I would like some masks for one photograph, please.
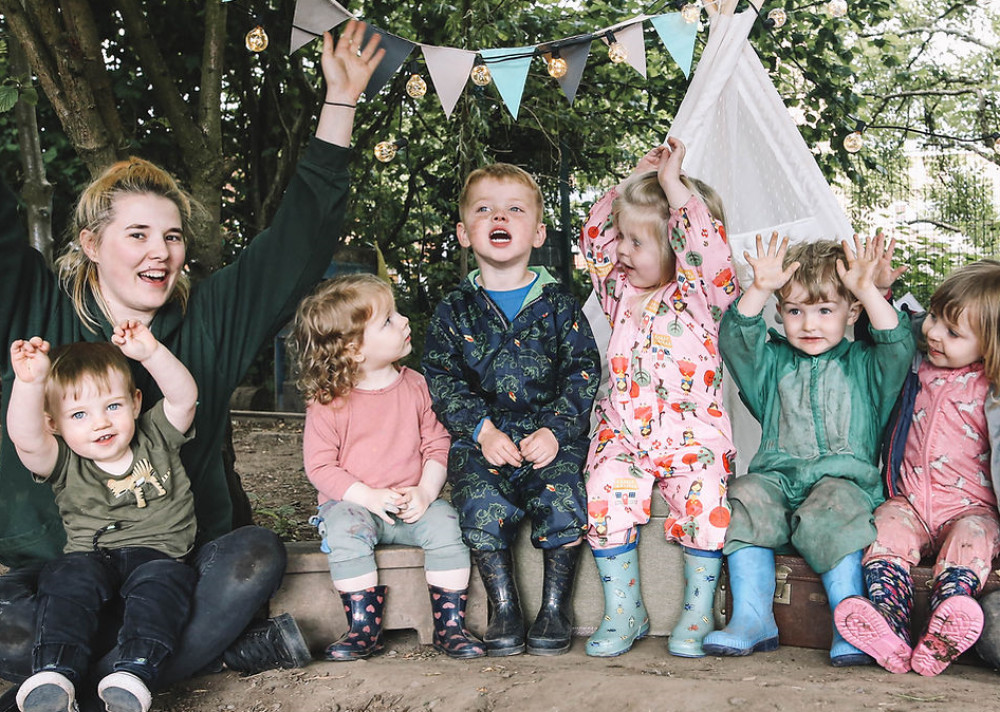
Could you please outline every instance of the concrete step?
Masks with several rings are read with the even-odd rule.
[[[288,543],[288,566],[281,586],[271,601],[271,615],[288,612],[295,617],[312,651],[317,654],[347,630],[347,621],[339,595],[333,588],[326,557],[319,549],[319,541]],[[424,556],[420,548],[400,546],[380,546],[375,549],[381,584],[388,586],[384,623],[385,630],[414,629],[422,644],[431,644],[433,635],[433,621],[423,568]],[[654,516],[643,529],[639,549],[642,592],[650,617],[652,635],[667,636],[680,615],[683,595],[683,566],[680,546],[664,541],[663,532],[664,517],[654,504]],[[603,618],[604,599],[593,556],[584,543],[573,598],[574,630],[577,635],[590,635]],[[515,572],[526,620],[529,625],[540,605],[543,569],[543,553],[531,546],[528,525],[522,527],[515,546]],[[487,622],[487,599],[478,572],[473,565],[467,614],[468,628],[479,635],[485,630]]]

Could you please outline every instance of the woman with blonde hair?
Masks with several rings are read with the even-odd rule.
[[[305,665],[309,651],[290,615],[246,627],[282,581],[286,554],[276,535],[257,526],[232,530],[232,504],[221,454],[230,398],[263,344],[291,317],[299,300],[320,280],[338,243],[349,190],[348,153],[356,102],[384,53],[373,39],[363,45],[365,25],[349,21],[336,43],[328,32],[324,37],[321,61],[327,92],[315,136],[307,147],[272,223],[232,264],[192,287],[183,272],[190,233],[191,200],[168,174],[147,161],[132,159],[113,165],[83,192],[76,211],[72,242],[59,261],[58,279],[30,246],[17,219],[15,197],[0,187],[0,330],[5,344],[37,334],[55,346],[74,341],[109,341],[115,325],[130,319],[144,324],[195,376],[200,396],[195,422],[196,438],[183,449],[182,458],[194,493],[198,530],[195,552],[188,559],[198,574],[191,616],[173,655],[162,667],[163,685],[186,678],[224,658],[229,667],[246,671]],[[34,486],[4,431],[0,457],[0,561],[12,570],[0,578],[0,677],[19,683],[31,674],[36,580],[41,564],[61,553],[66,538],[50,488]],[[154,404],[161,393],[144,369],[132,363],[137,384]],[[4,419],[14,374],[6,354],[1,364]],[[94,650],[93,673],[100,676],[115,653]],[[103,613],[102,630],[118,625],[112,615]]]

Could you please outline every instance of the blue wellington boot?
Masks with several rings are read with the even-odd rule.
[[[862,551],[858,550],[842,558],[832,569],[820,576],[826,593],[831,613],[842,600],[850,596],[864,596],[866,591],[863,580]],[[847,667],[873,664],[874,659],[846,641],[833,625],[833,639],[830,651],[831,664],[835,667]]]
[[[749,545],[727,556],[729,579],[733,597],[733,614],[727,626],[721,631],[714,631],[704,638],[702,645],[705,654],[728,656],[744,656],[756,652],[771,652],[779,648],[778,631],[773,614],[773,598],[775,590],[775,566],[773,550]]]
[[[705,636],[714,630],[713,604],[722,561],[721,552],[708,552],[685,547],[683,555],[684,560],[685,588],[683,610],[679,620],[671,632],[668,644],[668,651],[675,656],[695,658],[704,656],[702,642]]]
[[[634,642],[648,634],[650,626],[646,609],[642,601],[640,588],[637,547],[611,555],[605,555],[599,550],[594,551],[596,565],[601,578],[605,602],[605,614],[597,631],[588,638],[585,650],[586,655],[600,657],[614,657],[629,651]]]

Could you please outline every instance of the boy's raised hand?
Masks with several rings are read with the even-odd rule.
[[[521,440],[519,444],[520,451],[524,459],[533,464],[533,469],[539,469],[551,463],[559,452],[559,443],[555,436],[549,428],[544,427],[538,429]]]
[[[36,336],[26,340],[17,340],[12,343],[10,349],[12,368],[17,379],[25,383],[43,382],[48,373],[50,366],[50,360],[48,355],[50,350],[50,343]]]
[[[882,294],[886,294],[898,278],[908,270],[909,266],[904,264],[897,268],[893,268],[893,259],[896,246],[896,240],[892,237],[880,255],[877,269],[874,280],[876,286]],[[881,236],[881,231],[876,234]]]
[[[756,258],[744,251],[744,258],[753,269],[754,281],[744,292],[737,303],[737,311],[746,316],[755,316],[760,314],[771,295],[786,284],[801,264],[795,260],[784,269],[783,264],[788,247],[789,240],[787,236],[778,243],[778,232],[773,232],[765,250],[761,234],[756,235]]]
[[[744,257],[753,269],[754,276],[753,287],[772,293],[784,286],[800,266],[800,262],[792,262],[786,269],[782,266],[788,249],[789,237],[784,237],[778,244],[778,232],[773,232],[766,249],[764,249],[762,235],[756,235],[757,258],[751,257],[748,252],[744,251]]]
[[[118,346],[126,357],[141,362],[149,358],[158,347],[159,343],[146,325],[136,320],[127,320],[116,326],[111,341]]]
[[[845,256],[845,261],[837,260],[837,271],[842,281],[855,297],[861,299],[867,290],[877,288],[876,279],[883,268],[883,258],[886,252],[884,248],[884,237],[880,232],[873,237],[867,239],[863,245],[858,235],[853,236],[854,247],[852,251],[847,240],[841,241]]]

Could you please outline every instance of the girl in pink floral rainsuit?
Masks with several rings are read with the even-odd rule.
[[[734,455],[729,416],[722,408],[722,366],[717,348],[718,324],[726,308],[739,296],[724,226],[721,202],[711,187],[680,173],[686,147],[675,138],[645,154],[630,177],[594,204],[580,241],[595,289],[613,329],[607,354],[611,374],[608,394],[597,402],[598,428],[587,458],[588,536],[604,586],[605,616],[598,630],[588,639],[587,654],[610,657],[624,653],[650,629],[640,592],[637,549],[638,527],[649,521],[652,486],[656,483],[669,508],[664,534],[683,546],[686,582],[683,612],[669,639],[669,652],[684,657],[703,657],[701,639],[712,630],[712,607],[729,513],[725,490]]]

